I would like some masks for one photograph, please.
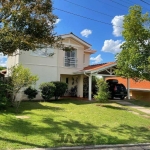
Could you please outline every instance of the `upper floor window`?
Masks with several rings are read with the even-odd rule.
[[[36,50],[31,52],[31,55],[35,56],[44,57],[48,57],[53,56],[54,52],[54,49],[53,49],[49,47],[44,47],[46,48],[39,48]]]
[[[68,67],[76,67],[77,65],[77,50],[72,50],[74,51],[65,51],[65,60],[64,58],[65,66]]]

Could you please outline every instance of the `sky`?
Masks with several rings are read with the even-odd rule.
[[[115,55],[121,51],[120,46],[124,41],[121,33],[123,29],[122,27],[124,15],[127,15],[129,7],[135,5],[139,5],[143,8],[143,13],[150,11],[150,0],[53,0],[53,12],[58,18],[55,25],[55,31],[58,35],[67,34],[71,32],[80,38],[92,45],[92,49],[97,51],[96,53],[91,55],[90,60],[90,64],[96,64],[115,61]],[[6,66],[7,57],[0,54],[0,66]]]

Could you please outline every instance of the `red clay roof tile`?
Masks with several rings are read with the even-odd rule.
[[[115,62],[107,62],[109,63],[105,63],[93,65],[88,66],[83,69],[85,71],[86,70],[90,70],[90,71],[99,69],[105,67],[109,66],[110,65],[117,63]]]

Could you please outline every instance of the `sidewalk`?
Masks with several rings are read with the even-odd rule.
[[[141,106],[135,105],[131,103],[124,100],[110,100],[113,101],[119,104],[131,107],[132,108],[133,108],[145,113],[150,114],[150,109],[146,109],[146,108]]]
[[[146,143],[148,144],[126,144],[110,145],[97,145],[87,146],[83,146],[67,147],[51,148],[41,148],[25,149],[21,149],[24,150],[150,150],[150,143]]]

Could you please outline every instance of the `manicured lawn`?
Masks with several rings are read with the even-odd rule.
[[[134,114],[128,111],[119,105],[114,103],[110,103],[102,105],[102,106],[98,103],[92,103],[83,101],[73,100],[57,100],[59,101],[47,102],[22,102],[20,109],[20,112],[17,116],[23,116],[30,117],[25,119],[20,119],[16,118],[16,114],[12,110],[12,109],[0,112],[0,149],[8,149],[10,148],[15,149],[19,148],[48,147],[53,147],[73,145],[82,145],[105,144],[135,143],[150,142],[150,119],[139,115]],[[77,137],[83,135],[83,140],[77,140]],[[65,137],[63,141],[63,136]],[[68,138],[68,143],[67,140],[67,136]]]

